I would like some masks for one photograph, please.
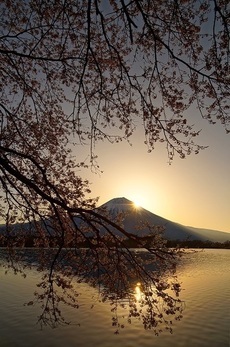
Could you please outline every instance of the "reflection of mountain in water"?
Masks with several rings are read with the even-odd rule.
[[[147,210],[141,207],[136,208],[133,202],[123,197],[121,198],[115,198],[109,201],[100,207],[107,209],[112,219],[116,218],[119,213],[124,213],[123,226],[126,231],[136,234],[140,233],[137,229],[136,226],[142,222],[146,222],[151,225],[162,226],[165,228],[164,235],[166,239],[171,240],[208,240],[216,242],[224,242],[230,239],[230,235],[229,233],[213,230],[193,228],[194,227],[187,227],[177,223],[171,221],[154,214]],[[141,230],[141,234],[141,235],[145,235],[150,231],[146,230]]]

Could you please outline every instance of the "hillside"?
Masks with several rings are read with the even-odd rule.
[[[200,240],[204,241],[207,240],[217,242],[224,242],[230,239],[230,233],[214,230],[202,229],[191,227],[184,226],[180,224],[171,221],[152,213],[149,211],[141,207],[136,208],[133,202],[123,197],[119,198],[115,198],[102,205],[99,209],[102,208],[106,208],[113,219],[120,213],[124,213],[123,226],[126,231],[138,234],[141,232],[135,227],[142,222],[146,222],[151,225],[162,226],[165,228],[164,235],[166,239],[171,240]],[[148,229],[143,229],[141,235],[145,236],[144,235],[148,234]]]
[[[145,236],[150,233],[146,227],[140,230],[136,227],[143,223],[147,223],[152,226],[159,226],[164,228],[163,236],[170,241],[180,240],[181,241],[191,241],[195,240],[217,242],[223,243],[230,240],[230,233],[213,230],[204,229],[185,226],[174,222],[159,216],[141,207],[135,207],[134,203],[123,197],[121,198],[115,198],[109,201],[98,208],[97,211],[106,210],[110,219],[114,222],[119,214],[122,214],[122,227],[128,232],[141,236]],[[27,223],[23,224],[14,224],[13,226],[11,235],[16,235],[19,233],[25,232],[28,238],[29,235],[34,236],[34,227],[33,223]],[[84,224],[77,215],[75,218],[75,222],[79,227]],[[0,234],[5,233],[5,226],[0,224]],[[116,229],[113,229],[113,233],[120,234]],[[87,236],[91,237],[91,232],[89,231]],[[46,227],[50,224],[47,219]],[[52,230],[49,231],[52,235]]]

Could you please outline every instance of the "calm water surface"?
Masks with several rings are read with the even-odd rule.
[[[26,306],[22,305],[32,299],[39,274],[33,271],[29,271],[26,278],[11,273],[4,275],[4,269],[0,268],[0,347],[28,347],[32,346],[55,347],[63,346],[70,347],[78,346],[111,347],[148,347],[152,346],[163,347],[230,347],[230,250],[205,250],[197,253],[187,254],[178,269],[178,276],[183,288],[181,299],[186,302],[183,320],[175,322],[173,335],[166,333],[156,336],[150,331],[145,331],[139,321],[126,326],[119,335],[114,335],[114,329],[111,325],[111,314],[109,305],[97,302],[96,298],[92,301],[92,295],[96,296],[95,290],[82,283],[81,307],[75,311],[70,309],[67,313],[70,320],[76,324],[55,329],[47,328],[41,330],[37,322],[37,317],[40,312],[38,307]],[[90,307],[94,304],[94,309]]]

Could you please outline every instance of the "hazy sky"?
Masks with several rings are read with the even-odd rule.
[[[204,120],[196,121],[197,129],[203,129],[199,139],[199,143],[210,147],[197,155],[192,155],[184,159],[175,158],[171,165],[169,165],[165,145],[158,144],[154,152],[148,153],[144,141],[143,133],[140,126],[132,138],[133,147],[126,142],[112,145],[105,142],[99,143],[95,149],[99,157],[98,162],[103,173],[99,176],[89,172],[87,176],[92,184],[91,187],[93,196],[100,196],[99,205],[100,205],[115,197],[125,197],[133,201],[139,202],[141,206],[162,217],[184,225],[230,232],[230,136],[226,134],[221,125],[210,125]]]
[[[198,155],[193,154],[183,159],[176,157],[170,166],[169,164],[165,144],[156,144],[156,149],[151,153],[147,153],[147,148],[144,144],[144,132],[140,124],[136,132],[131,139],[133,146],[131,147],[128,143],[112,144],[104,142],[98,144],[94,152],[98,155],[98,162],[103,174],[86,173],[91,183],[92,195],[100,197],[99,201],[100,205],[115,197],[125,197],[133,201],[139,202],[141,206],[158,215],[170,220],[184,225],[230,232],[230,135],[226,134],[221,124],[210,125],[207,121],[203,120],[195,107],[188,110],[187,118],[190,124],[196,124],[195,130],[203,129],[197,141],[201,145],[210,146],[205,150],[201,151]],[[211,11],[209,27],[205,23],[205,31],[213,30],[213,20]]]

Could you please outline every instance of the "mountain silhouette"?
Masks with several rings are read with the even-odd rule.
[[[205,241],[207,240],[217,242],[224,242],[230,239],[230,233],[214,230],[204,229],[185,226],[171,221],[155,214],[141,207],[136,207],[134,203],[124,197],[119,197],[111,200],[99,207],[99,212],[101,208],[107,210],[110,218],[113,220],[120,214],[123,213],[122,227],[128,232],[135,234],[144,236],[149,234],[149,230],[144,228],[142,230],[138,230],[137,226],[143,223],[147,223],[152,226],[159,226],[164,228],[163,234],[166,239],[171,240],[200,240]]]
[[[145,223],[151,226],[155,226],[157,230],[164,228],[163,237],[168,240],[191,241],[196,240],[205,241],[220,242],[222,243],[230,240],[230,233],[214,230],[190,227],[179,224],[159,216],[141,207],[136,207],[134,203],[124,197],[118,197],[107,202],[96,209],[97,212],[107,211],[107,216],[111,221],[116,222],[116,217],[121,216],[122,226],[125,230],[127,232],[141,236],[149,235],[150,231],[147,227],[137,228]],[[34,236],[34,222],[21,224],[19,223],[13,225],[11,235],[16,235],[24,232],[28,235]],[[80,227],[86,227],[85,223],[77,215],[74,219],[76,224]],[[46,228],[50,229],[50,234],[53,235],[53,229],[49,228],[50,221],[48,220],[41,222],[46,224]],[[123,235],[117,229],[109,227],[111,231],[119,235]],[[5,233],[5,225],[0,225],[0,235]],[[94,234],[88,231],[88,236],[92,236]],[[106,230],[101,230],[102,234]]]

